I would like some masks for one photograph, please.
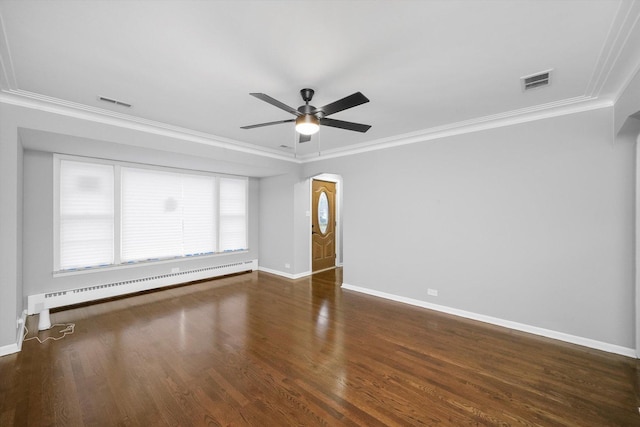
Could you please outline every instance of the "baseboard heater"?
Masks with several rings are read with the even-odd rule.
[[[248,271],[258,270],[258,260],[250,260],[203,268],[128,280],[54,292],[30,295],[28,297],[28,315],[36,314],[46,309],[50,309],[138,292],[199,280]]]

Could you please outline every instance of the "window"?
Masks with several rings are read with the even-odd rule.
[[[141,167],[113,162],[109,164],[60,159],[57,181],[59,194],[58,203],[59,219],[57,224],[59,260],[53,268],[58,271],[84,269],[108,265],[129,264],[143,261],[182,258],[243,250],[247,250],[247,204],[248,178],[225,177],[172,169]]]
[[[114,168],[110,165],[94,164],[64,160],[60,162],[59,173],[59,194],[60,204],[59,217],[59,262],[61,270],[80,268],[88,265],[95,266],[114,264]]]
[[[121,258],[124,262],[216,253],[215,198],[215,178],[210,176],[182,174],[153,170],[124,167],[121,169],[122,207],[122,243]],[[244,241],[234,248],[244,248]],[[237,197],[246,197],[243,193]]]
[[[242,197],[247,191],[247,181],[234,179],[222,178],[220,180],[220,250],[224,252],[232,251],[236,250],[244,245],[247,239],[246,232],[247,215],[246,214],[246,197]]]

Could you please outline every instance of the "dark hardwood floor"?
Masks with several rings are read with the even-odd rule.
[[[326,425],[409,425],[640,426],[636,360],[359,294],[341,289],[341,269],[298,280],[288,280],[259,271],[51,313],[53,323],[75,322],[75,332],[57,341],[25,341],[22,352],[0,358],[0,426],[113,426],[117,425],[148,426],[253,425],[257,426]],[[62,326],[38,335],[59,337]],[[38,328],[35,315],[27,323],[31,330]]]

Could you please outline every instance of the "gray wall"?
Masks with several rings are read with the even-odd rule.
[[[148,162],[163,164],[168,152],[180,162],[263,178],[251,183],[252,205],[258,205],[258,242],[261,266],[285,272],[284,263],[289,263],[293,274],[308,270],[308,196],[303,188],[309,177],[326,172],[343,176],[343,224],[345,283],[605,342],[629,348],[634,348],[634,143],[613,143],[613,114],[610,108],[537,121],[372,152],[300,165],[216,148],[206,150],[195,142],[44,111],[0,104],[0,251],[0,347],[16,343],[16,320],[23,308],[22,297],[40,286],[30,270],[50,256],[36,241],[50,238],[49,227],[34,209],[49,196],[31,188],[44,178],[34,168],[55,150],[77,154],[82,141],[92,146],[93,154],[112,158],[119,152],[145,156]],[[186,146],[201,151],[195,159],[176,155]],[[22,213],[22,145],[28,150],[24,162],[24,209]],[[427,288],[439,289],[439,298],[427,296]]]
[[[22,231],[21,210],[21,148],[16,127],[10,125],[16,122],[16,118],[11,108],[0,103],[0,252],[0,348],[16,344],[17,330],[16,320],[20,317],[22,310],[22,285],[21,270],[22,256],[20,239]]]
[[[260,184],[260,204],[261,208],[259,221],[260,259],[260,266],[281,272],[293,274],[295,270],[294,259],[294,230],[293,226],[294,198],[294,186],[298,179],[296,172],[272,177],[262,178]],[[288,263],[289,268],[285,267]]]
[[[635,141],[640,142],[640,72],[636,72],[635,76],[631,79],[618,99],[614,107],[615,127],[617,134],[617,141],[624,143],[630,141]],[[636,315],[635,321],[636,331],[636,353],[640,358],[640,212],[640,171],[636,171],[637,175],[636,188],[636,281],[635,297]],[[640,162],[640,156],[637,156],[636,168]]]
[[[59,280],[51,277],[52,220],[47,212],[39,213],[38,209],[48,210],[52,208],[48,157],[54,152],[92,156],[211,171],[253,177],[250,181],[250,253],[195,260],[184,261],[180,267],[223,264],[239,258],[248,259],[258,256],[259,177],[281,174],[300,169],[298,165],[289,161],[241,152],[211,145],[201,138],[136,124],[130,124],[110,118],[105,118],[89,113],[81,113],[82,118],[76,117],[64,108],[32,104],[28,106],[13,105],[6,99],[0,105],[0,265],[0,352],[15,348],[18,332],[16,321],[26,307],[26,296],[37,291],[60,289],[99,282],[118,280],[166,271],[169,264],[71,276]],[[28,150],[24,160],[25,168],[23,172],[23,149]],[[44,169],[34,170],[41,164]]]
[[[344,180],[343,230],[344,242],[344,283],[634,349],[634,327],[634,144],[613,144],[611,108],[596,110],[339,158],[305,164],[303,176],[326,172],[341,174]],[[427,296],[427,287],[439,290],[439,297]]]
[[[311,216],[311,202],[310,179],[299,178],[294,186],[294,194],[293,229],[295,233],[294,240],[294,261],[296,274],[308,274],[311,270],[311,217],[306,215],[308,211]],[[304,236],[308,237],[305,240]]]
[[[17,229],[18,234],[17,251],[17,262],[18,268],[16,282],[18,285],[16,289],[16,317],[21,316],[24,309],[23,299],[24,289],[24,276],[23,272],[24,258],[24,242],[22,237],[24,232],[24,151],[21,144],[19,144],[17,152],[17,178],[18,182],[17,201],[17,222],[18,220]],[[22,140],[18,135],[18,141]]]

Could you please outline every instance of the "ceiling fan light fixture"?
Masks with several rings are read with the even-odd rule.
[[[296,119],[296,123],[295,128],[298,133],[305,135],[313,135],[319,131],[319,119],[313,115],[309,114],[304,115],[300,116]]]

